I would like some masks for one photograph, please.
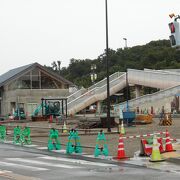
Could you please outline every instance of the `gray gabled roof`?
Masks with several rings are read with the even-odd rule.
[[[25,72],[29,69],[34,67],[35,66],[36,66],[42,69],[55,77],[59,79],[65,83],[71,85],[73,85],[73,83],[65,79],[61,76],[57,74],[52,71],[51,71],[45,67],[40,65],[41,64],[35,63],[31,63],[33,64],[30,64],[23,66],[13,69],[12,69],[5,73],[0,76],[0,86],[2,86],[7,82],[12,79],[16,78],[16,77],[21,75],[21,73]]]
[[[13,69],[12,69],[5,73],[0,76],[0,85],[2,85],[9,80],[15,76],[28,68],[34,64],[30,64],[28,65],[27,65]]]

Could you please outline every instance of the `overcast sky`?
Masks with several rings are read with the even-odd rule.
[[[62,66],[68,66],[70,58],[81,59],[95,59],[103,52],[106,46],[105,41],[105,0],[0,0],[0,74],[1,74],[13,68],[35,62],[37,62],[43,65],[51,65],[52,61],[62,60]],[[173,12],[176,14],[180,14],[180,0],[108,0],[109,36],[109,47],[115,50],[118,48],[123,48],[125,44],[123,38],[127,38],[127,43],[129,47],[145,44],[153,40],[168,39],[169,33],[168,24],[171,20],[168,15]]]

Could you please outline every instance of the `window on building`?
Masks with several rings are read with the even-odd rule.
[[[62,84],[59,82],[55,80],[49,76],[45,75],[47,74],[41,73],[41,88],[44,89],[58,89],[62,88]]]
[[[31,85],[30,78],[30,73],[26,73],[26,74],[22,76],[15,81],[13,81],[13,82],[9,84],[8,88],[9,90],[20,89],[30,89]]]
[[[32,76],[32,89],[40,89],[40,72],[38,68],[34,68],[36,69],[33,69],[31,74]]]
[[[64,85],[60,82],[56,80],[47,74],[41,71],[37,68],[36,68],[32,70],[32,71],[25,74],[19,78],[8,85],[8,89],[10,90],[21,89],[58,89],[67,88],[67,86],[62,86]]]

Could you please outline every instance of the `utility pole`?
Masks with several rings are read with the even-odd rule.
[[[110,117],[110,94],[109,79],[109,52],[108,37],[108,5],[107,0],[105,0],[105,10],[106,14],[105,12],[106,16],[105,14],[106,18],[106,62],[107,78],[107,129],[108,127],[107,131],[110,132],[111,132],[111,129],[110,124],[111,126]]]

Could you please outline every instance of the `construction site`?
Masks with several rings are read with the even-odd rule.
[[[179,15],[172,13],[168,15],[171,20],[167,25],[165,18],[170,6],[174,5],[174,11],[178,6],[178,2],[165,3],[159,2],[108,2],[108,0],[100,1],[61,1],[52,2],[48,1],[14,2],[2,2],[0,14],[2,21],[1,45],[2,53],[0,53],[1,62],[0,77],[0,179],[27,180],[54,180],[58,179],[67,180],[118,180],[170,180],[180,180],[180,175],[180,34]],[[167,26],[170,31],[169,40],[166,40],[167,34]],[[111,39],[109,46],[109,34]],[[123,48],[121,41],[125,43]]]
[[[56,156],[61,159],[64,155],[67,159],[62,160],[77,163],[81,162],[89,164],[96,160],[96,165],[100,162],[117,164],[118,167],[122,165],[122,161],[125,166],[136,166],[142,168],[157,170],[174,173],[174,176],[178,176],[179,171],[180,153],[180,144],[179,87],[179,72],[170,71],[138,70],[128,69],[127,73],[119,72],[115,73],[110,76],[110,96],[129,96],[127,88],[133,89],[135,95],[134,99],[126,97],[126,102],[119,102],[116,98],[110,107],[110,119],[107,118],[107,104],[105,104],[107,96],[106,88],[106,78],[101,81],[86,89],[82,88],[72,93],[68,93],[68,89],[59,90],[67,95],[58,95],[58,89],[41,90],[31,89],[24,89],[22,94],[22,89],[10,90],[5,87],[11,87],[11,83],[18,82],[21,76],[16,76],[17,70],[13,73],[8,73],[8,79],[14,78],[14,81],[1,78],[1,83],[3,91],[1,91],[1,109],[3,113],[8,113],[1,116],[0,127],[0,136],[1,146],[5,146],[17,148],[21,151],[49,155],[45,158],[56,160]],[[1,165],[11,169],[16,167],[25,168],[29,167],[34,168],[28,164],[30,163],[40,164],[40,171],[43,165],[57,167],[62,166],[62,164],[53,164],[49,162],[45,162],[20,158],[15,153],[13,158],[5,158]],[[32,73],[34,68],[41,73],[47,70],[36,64],[21,68],[27,73],[27,69]],[[141,90],[142,86],[150,86],[158,90],[154,93],[141,96]],[[17,101],[10,96],[13,92],[18,93],[18,97]],[[13,163],[10,161],[21,161],[20,165]],[[8,172],[2,171],[2,176],[5,176]],[[11,172],[9,177],[13,177]],[[109,164],[104,165],[108,168]],[[124,87],[126,90],[123,94]]]

